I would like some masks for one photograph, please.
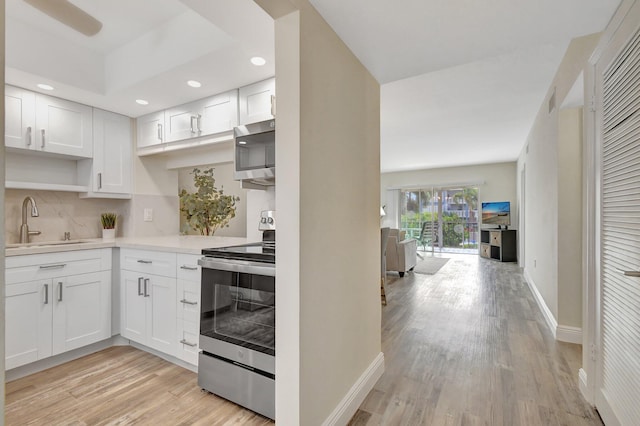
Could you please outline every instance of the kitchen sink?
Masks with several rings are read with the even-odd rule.
[[[6,247],[7,249],[18,248],[43,247],[78,244],[91,242],[91,240],[81,239],[75,240],[69,240],[53,241],[43,242],[21,243],[17,243],[7,244]]]

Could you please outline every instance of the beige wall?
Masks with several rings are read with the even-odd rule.
[[[277,287],[278,294],[276,378],[276,423],[284,425],[320,425],[327,419],[361,376],[380,354],[381,344],[379,279],[380,246],[379,235],[379,85],[306,0],[299,0],[289,3],[284,0],[284,6],[293,4],[300,10],[276,20],[276,84],[278,96],[278,125],[277,142],[278,186],[276,197],[278,216],[278,242]],[[261,2],[269,10],[274,2]]]
[[[478,198],[479,206],[486,201],[509,201],[511,205],[511,228],[518,229],[518,219],[516,162],[509,162],[470,166],[441,168],[385,173],[381,175],[381,196],[382,202],[389,213],[394,208],[393,204],[397,202],[387,190],[393,189],[443,187],[452,187],[470,185],[479,187]],[[385,216],[385,226],[398,226],[397,223],[387,222]]]
[[[525,229],[521,236],[520,243],[525,255],[525,273],[537,288],[556,321],[561,318],[572,323],[559,325],[575,325],[575,313],[579,312],[581,300],[578,296],[574,301],[575,289],[564,293],[563,281],[559,281],[559,255],[560,241],[580,247],[581,241],[569,228],[561,227],[560,216],[565,220],[565,212],[560,210],[564,205],[559,204],[559,197],[566,195],[568,189],[564,186],[560,188],[559,180],[582,166],[582,156],[571,157],[563,150],[559,150],[559,113],[558,106],[549,112],[548,101],[555,91],[555,104],[560,106],[584,68],[599,39],[599,34],[573,39],[570,44],[538,113],[528,137],[527,142],[518,160],[518,175],[526,165],[525,188]],[[562,305],[559,305],[559,293],[563,294]],[[564,311],[560,317],[559,309]]]
[[[582,116],[583,112],[582,108],[560,110],[558,125],[558,162],[560,166],[558,170],[558,313],[557,321],[560,325],[580,328],[582,323],[582,164],[582,129],[583,123]]]

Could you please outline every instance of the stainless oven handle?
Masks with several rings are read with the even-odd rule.
[[[204,268],[225,271],[251,274],[275,277],[275,265],[271,264],[259,264],[255,262],[231,262],[215,258],[204,257],[198,260],[198,264]],[[270,266],[263,266],[268,265]]]

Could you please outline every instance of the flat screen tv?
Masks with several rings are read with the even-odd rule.
[[[487,225],[510,226],[510,202],[482,202],[482,224]]]

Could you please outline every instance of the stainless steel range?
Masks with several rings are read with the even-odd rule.
[[[199,263],[202,267],[201,294],[200,347],[202,351],[199,356],[198,383],[200,387],[272,419],[275,417],[275,211],[264,211],[261,215],[260,228],[263,232],[263,242],[229,247],[204,249]]]

